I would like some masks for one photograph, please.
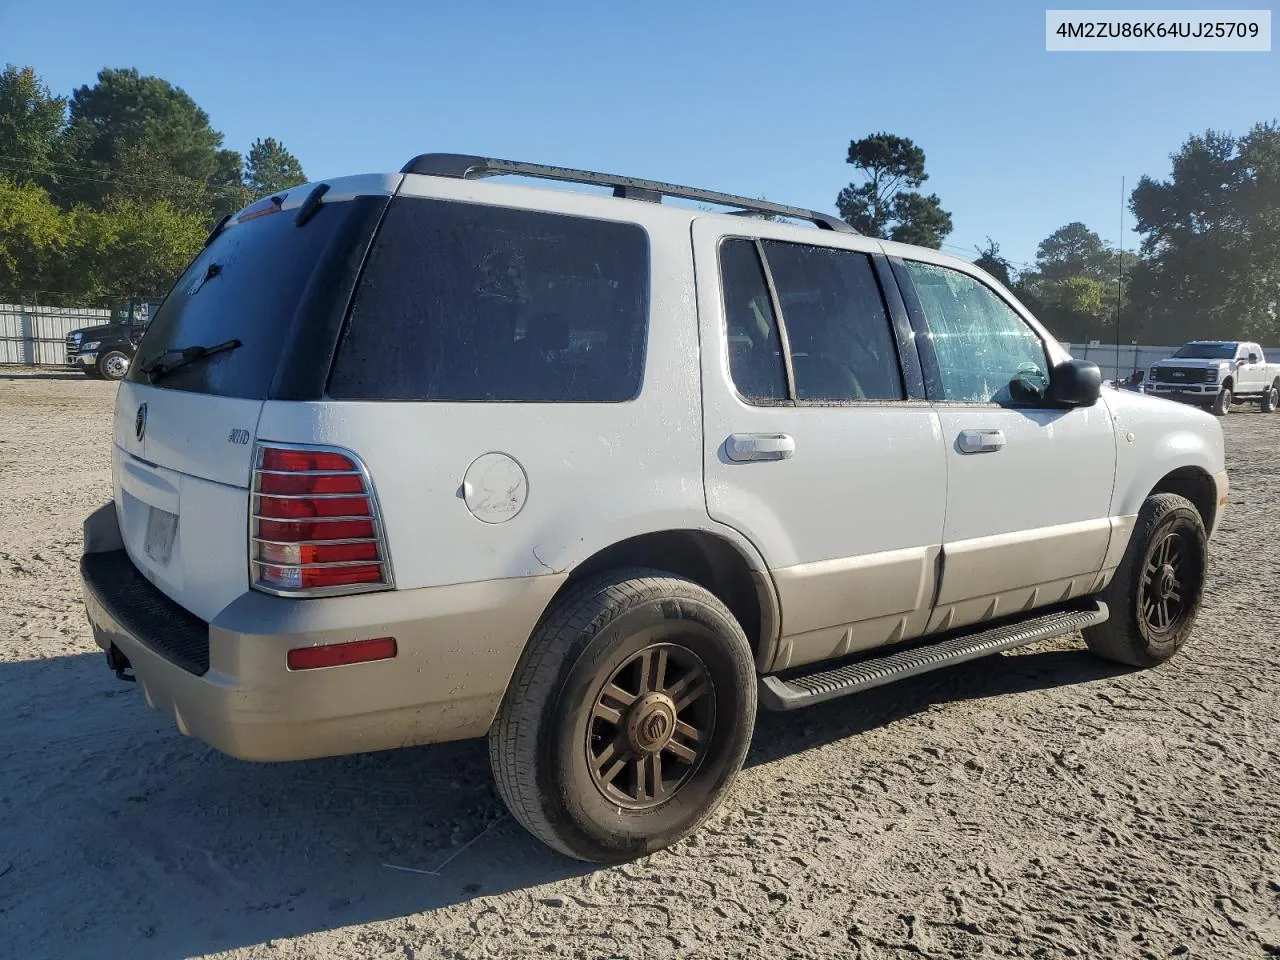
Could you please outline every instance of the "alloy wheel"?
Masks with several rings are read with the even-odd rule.
[[[1175,632],[1193,607],[1195,586],[1201,574],[1203,561],[1193,542],[1177,531],[1170,531],[1154,542],[1148,552],[1141,579],[1138,599],[1140,616],[1150,635],[1160,637]]]
[[[593,783],[610,802],[632,811],[649,808],[669,800],[703,763],[715,724],[715,696],[710,674],[702,660],[688,648],[675,643],[661,642],[648,645],[631,656],[609,676],[596,695],[587,727],[586,758]]]

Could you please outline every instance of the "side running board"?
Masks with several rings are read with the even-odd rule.
[[[1065,634],[1103,622],[1109,617],[1105,603],[1091,600],[1085,603],[993,627],[967,629],[928,639],[909,648],[879,656],[865,657],[833,667],[823,665],[809,674],[797,669],[761,678],[759,691],[760,703],[769,710],[790,710],[866,690],[892,682]]]

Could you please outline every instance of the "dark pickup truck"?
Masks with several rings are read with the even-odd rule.
[[[148,302],[136,302],[117,312],[117,319],[108,324],[72,330],[66,338],[66,364],[91,377],[118,381],[124,378],[134,357],[142,336],[154,315],[156,304]]]

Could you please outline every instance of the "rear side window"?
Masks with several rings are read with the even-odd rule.
[[[135,382],[150,382],[141,368],[149,358],[195,346],[209,347],[231,340],[241,340],[241,347],[177,368],[157,382],[159,386],[193,392],[254,399],[268,398],[296,316],[305,311],[310,284],[335,273],[335,264],[363,251],[381,198],[362,198],[354,201],[322,204],[315,216],[298,228],[293,210],[264,215],[226,228],[195,258],[164,301],[143,338],[128,377]]]
[[[890,321],[869,256],[865,254],[822,247],[767,240],[763,245],[777,293],[790,348],[797,398],[802,401],[900,400],[905,397]]]
[[[730,373],[736,389],[742,397],[753,404],[766,405],[789,401],[781,341],[765,277],[754,242],[746,240],[725,240],[721,246],[720,255]]]
[[[624,402],[638,395],[642,379],[648,310],[649,256],[647,233],[637,225],[540,212],[402,196],[392,202],[361,278],[330,377],[328,394],[337,399]]]

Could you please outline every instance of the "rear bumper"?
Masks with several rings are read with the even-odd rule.
[[[86,520],[82,577],[86,609],[98,645],[108,652],[114,645],[129,661],[151,707],[173,718],[179,730],[233,756],[253,760],[285,760],[363,752],[484,735],[491,725],[522,649],[539,616],[564,578],[560,575],[473,583],[334,598],[298,600],[247,592],[205,624],[159,593],[127,559],[116,527],[114,505],[107,505]],[[301,646],[395,636],[398,656],[384,661],[299,671],[287,669],[287,651]],[[206,661],[201,673],[200,631],[207,631]]]

